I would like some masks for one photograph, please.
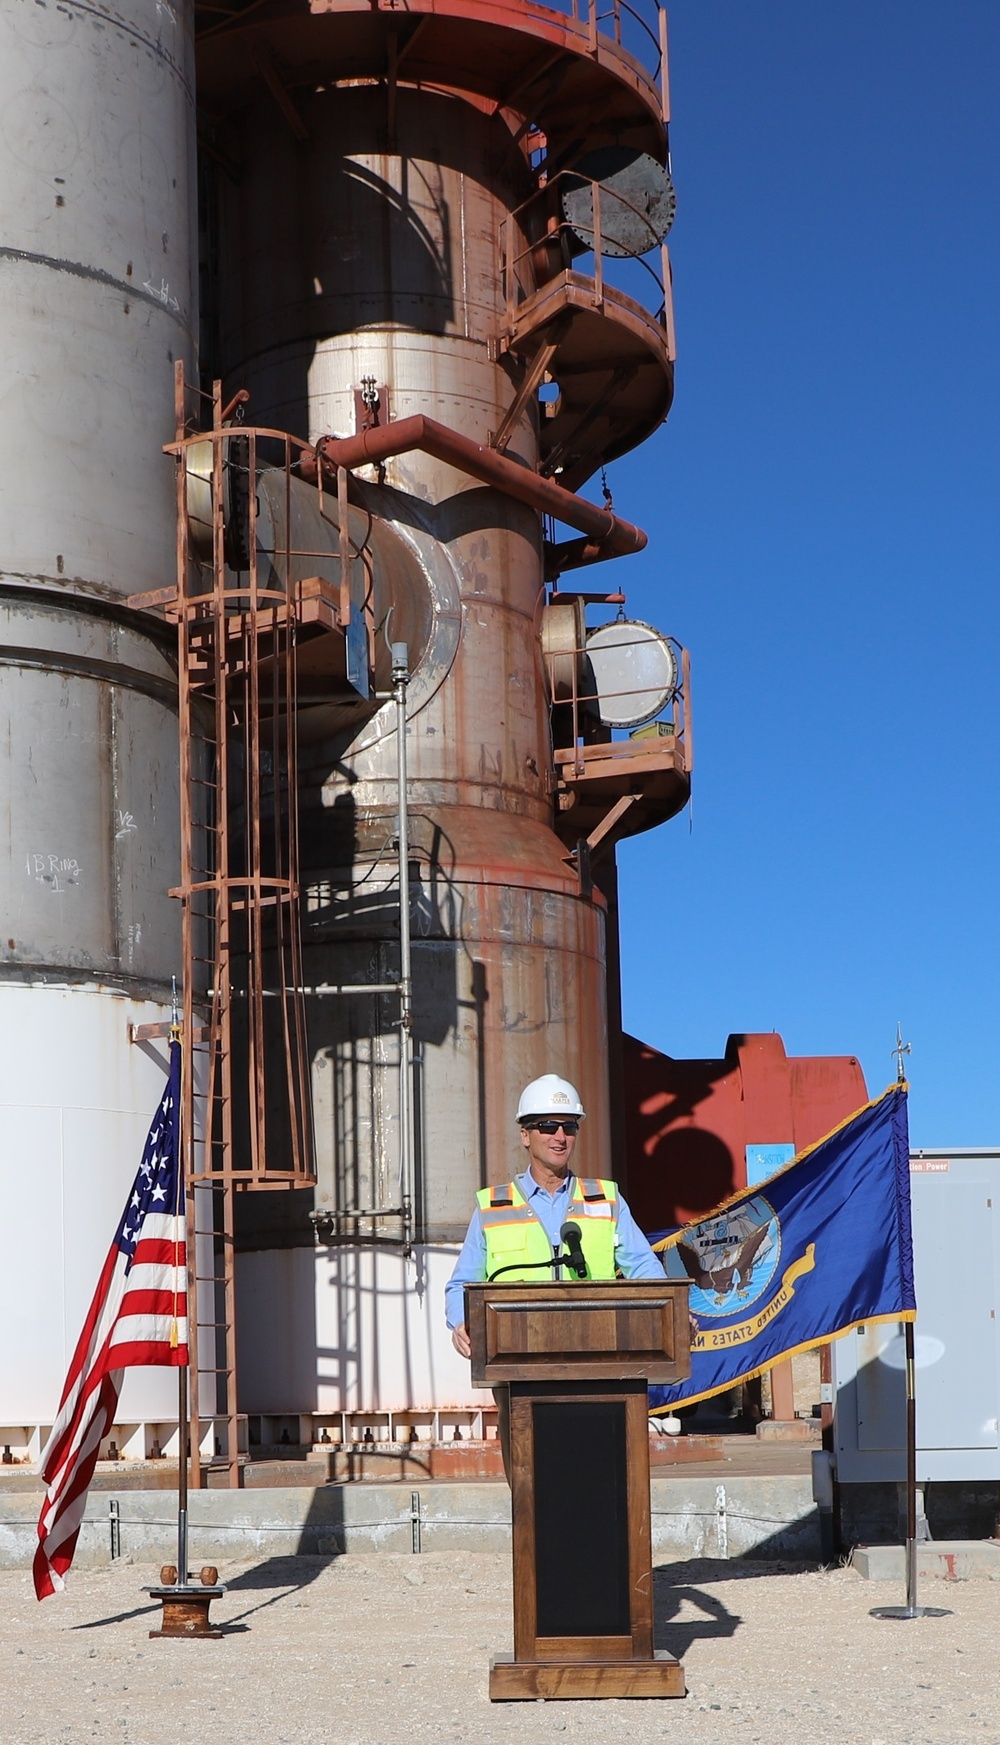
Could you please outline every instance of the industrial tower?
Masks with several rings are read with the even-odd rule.
[[[691,762],[686,655],[660,632],[617,616],[621,566],[646,536],[581,488],[660,425],[673,389],[666,24],[656,0],[478,0],[87,1],[8,0],[0,23],[5,205],[0,274],[8,364],[0,541],[7,896],[0,1025],[16,1069],[3,1088],[6,1141],[40,1160],[13,1212],[18,1230],[58,1202],[65,1250],[82,1200],[95,1230],[109,1221],[158,1093],[172,975],[183,980],[198,1303],[200,1447],[236,1474],[240,1441],[306,1440],[478,1405],[443,1327],[442,1290],[478,1188],[511,1168],[518,1089],[550,1068],[580,1084],[588,1108],[580,1166],[615,1173],[620,1085],[615,842],[673,816],[687,802]],[[25,1333],[26,1357],[0,1414],[30,1442],[52,1409],[85,1286],[68,1268],[58,1317]],[[168,1393],[152,1375],[123,1397],[122,1441],[138,1453],[169,1426]]]

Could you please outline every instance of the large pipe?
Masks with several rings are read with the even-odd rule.
[[[417,449],[478,479],[582,532],[598,543],[601,557],[632,555],[647,546],[647,535],[640,529],[509,458],[423,415],[417,415],[341,438],[329,436],[318,441],[315,452],[325,465],[350,469],[367,464],[376,464]],[[315,465],[308,453],[302,456],[301,469],[307,478]]]
[[[391,644],[392,664],[392,684],[396,713],[397,768],[397,853],[399,896],[400,969],[399,993],[400,1005],[399,1028],[399,1153],[400,1157],[399,1194],[403,1215],[404,1245],[409,1256],[412,1241],[413,1191],[412,1149],[413,1003],[409,869],[409,809],[407,743],[407,689],[410,678],[408,646],[405,642]]]

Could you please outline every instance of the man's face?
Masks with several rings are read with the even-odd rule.
[[[553,1134],[544,1133],[536,1128],[521,1127],[521,1141],[529,1155],[531,1164],[538,1165],[541,1172],[546,1171],[561,1177],[567,1173],[570,1161],[576,1142],[576,1132],[568,1133],[560,1125]],[[569,1121],[570,1126],[576,1128],[576,1121]],[[547,1121],[546,1125],[551,1126],[552,1122]]]

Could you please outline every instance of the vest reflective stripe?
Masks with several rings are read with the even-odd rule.
[[[489,1278],[502,1267],[514,1268],[502,1276],[510,1282],[548,1282],[555,1275],[541,1264],[551,1260],[553,1251],[548,1236],[515,1181],[502,1186],[483,1189],[477,1195],[480,1221],[486,1243],[486,1273]],[[574,1178],[567,1219],[580,1225],[582,1248],[590,1279],[614,1279],[617,1236],[617,1187],[613,1181]],[[559,1281],[579,1282],[564,1267],[559,1267]],[[602,1206],[601,1216],[588,1211],[588,1206]]]
[[[488,1206],[485,1211],[481,1213],[481,1224],[484,1229],[504,1226],[508,1224],[513,1224],[523,1228],[525,1221],[525,1210],[524,1206],[508,1205],[504,1204],[502,1209],[497,1209],[493,1206]]]

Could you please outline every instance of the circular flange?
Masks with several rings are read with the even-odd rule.
[[[670,702],[678,684],[678,666],[676,656],[666,637],[649,625],[637,620],[617,620],[592,630],[587,637],[587,655],[592,671],[600,721],[608,727],[633,728],[653,720]]]
[[[667,171],[647,153],[622,146],[606,146],[585,155],[560,180],[560,211],[582,251],[595,248],[595,183],[599,190],[600,253],[605,257],[640,257],[659,245],[670,231],[676,212],[676,193]]]

